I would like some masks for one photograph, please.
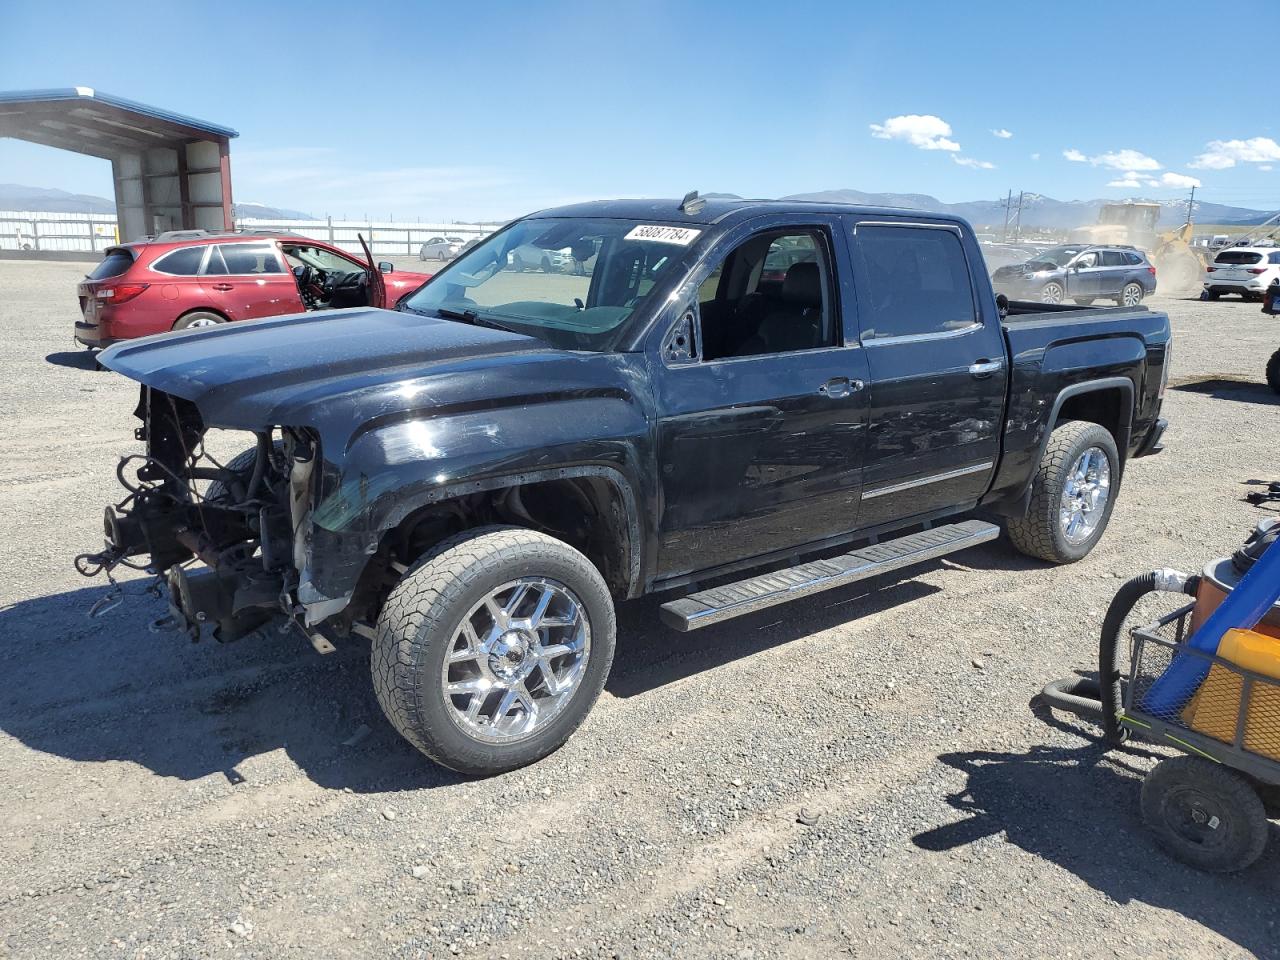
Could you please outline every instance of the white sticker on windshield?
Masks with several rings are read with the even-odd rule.
[[[637,240],[659,242],[687,246],[695,240],[701,233],[700,229],[659,225],[640,225],[635,227],[625,236],[625,240]]]

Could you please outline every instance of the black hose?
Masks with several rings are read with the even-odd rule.
[[[1119,744],[1125,739],[1126,731],[1118,721],[1123,708],[1121,682],[1122,668],[1117,659],[1124,623],[1140,599],[1151,592],[1181,592],[1195,597],[1200,577],[1189,577],[1174,570],[1159,570],[1137,576],[1123,584],[1110,603],[1102,625],[1099,650],[1099,676],[1098,685],[1101,703],[1101,716],[1106,740],[1112,744]]]
[[[1040,696],[1049,706],[1095,720],[1101,717],[1101,701],[1098,683],[1092,679],[1080,677],[1069,677],[1048,683],[1043,689]]]
[[[253,471],[251,475],[245,499],[252,500],[256,497],[268,464],[271,452],[271,443],[270,432],[258,432],[257,437],[257,448]]]

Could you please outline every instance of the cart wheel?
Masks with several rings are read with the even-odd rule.
[[[1244,870],[1260,857],[1267,843],[1269,825],[1262,802],[1253,784],[1240,773],[1214,762],[1196,757],[1181,756],[1158,763],[1147,775],[1142,788],[1141,801],[1143,819],[1167,852],[1184,863],[1209,872],[1225,873]]]

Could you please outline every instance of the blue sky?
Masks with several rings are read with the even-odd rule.
[[[443,219],[503,218],[559,202],[611,196],[677,196],[692,188],[766,197],[836,187],[933,194],[945,201],[991,198],[1022,189],[1065,199],[1184,196],[1191,177],[1201,183],[1201,200],[1280,209],[1280,114],[1270,102],[1265,44],[1280,33],[1280,3],[1248,4],[1229,30],[1208,30],[1215,16],[1203,2],[1018,4],[942,2],[643,2],[380,2],[103,4],[96,3],[0,4],[0,90],[85,85],[237,128],[231,157],[236,199],[299,208],[319,215]],[[107,163],[0,139],[0,181],[111,195]]]

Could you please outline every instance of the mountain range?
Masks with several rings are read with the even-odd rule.
[[[850,189],[839,189],[792,195],[783,199],[810,200],[908,208],[960,215],[976,226],[1004,225],[1005,220],[1005,199],[945,203],[932,196],[920,194],[874,193]],[[1119,202],[1115,200],[1060,201],[1040,194],[1023,193],[1021,221],[1024,230],[1031,228],[1066,229],[1096,223],[1103,204]],[[1195,201],[1194,219],[1197,223],[1246,226],[1260,224],[1277,211],[1263,211],[1208,202]],[[1173,227],[1185,223],[1187,203],[1185,199],[1158,201],[1162,207],[1159,223],[1161,227]],[[1016,194],[1012,203],[1017,204]]]
[[[0,183],[0,210],[72,213],[114,214],[116,205],[113,200],[93,195],[72,193],[58,189],[34,187],[16,184]],[[251,202],[236,202],[234,206],[236,216],[265,219],[311,220],[316,218],[303,212]]]
[[[955,214],[964,217],[976,226],[1001,226],[1005,221],[1005,199],[945,203],[927,194],[866,192],[854,189],[836,189],[797,194],[782,198],[906,208]],[[96,196],[14,184],[0,184],[0,210],[99,213],[114,213],[115,206],[112,200]],[[1037,193],[1024,193],[1021,220],[1024,231],[1033,228],[1064,229],[1096,223],[1101,206],[1114,200],[1061,201]],[[1194,215],[1196,223],[1248,226],[1258,224],[1272,216],[1274,212],[1196,201]],[[307,220],[317,219],[303,212],[251,202],[235,203],[237,217]],[[1172,227],[1186,221],[1186,200],[1162,200],[1161,227]],[[737,197],[723,193],[703,195],[710,197]]]

